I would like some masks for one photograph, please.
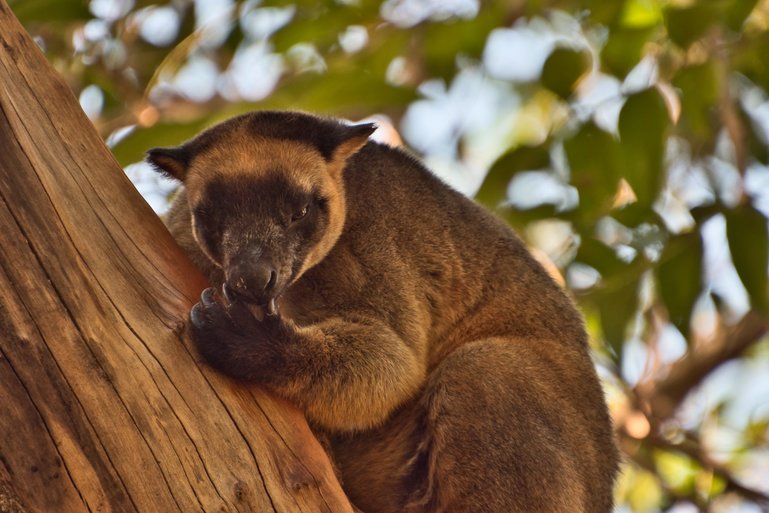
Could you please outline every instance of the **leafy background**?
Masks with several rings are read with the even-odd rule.
[[[410,147],[445,181],[493,209],[522,235],[539,259],[571,291],[585,314],[599,372],[604,382],[626,463],[616,491],[619,512],[756,512],[769,510],[769,243],[769,0],[364,0],[284,1],[10,0],[11,7],[79,97],[83,107],[149,203],[161,213],[174,189],[140,162],[147,147],[179,143],[214,122],[257,108],[296,108],[358,120],[372,116],[383,126],[378,138]]]

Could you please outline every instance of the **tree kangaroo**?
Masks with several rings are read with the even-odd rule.
[[[313,427],[330,440],[331,452],[349,498],[363,512],[540,513],[610,513],[618,458],[603,393],[590,358],[583,322],[571,300],[532,257],[510,228],[471,200],[450,189],[407,152],[367,140],[375,125],[347,123],[297,112],[260,111],[227,120],[178,147],[150,149],[147,159],[159,170],[184,183],[166,220],[171,232],[217,288],[205,290],[190,314],[190,334],[203,358],[214,368],[239,380],[259,384],[300,405]]]

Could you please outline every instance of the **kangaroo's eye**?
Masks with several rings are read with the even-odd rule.
[[[193,209],[193,214],[195,218],[199,220],[204,221],[210,220],[211,216],[211,211],[204,206],[199,206]]]
[[[309,210],[309,205],[305,205],[302,209],[295,213],[292,217],[292,221],[296,221],[306,216]]]

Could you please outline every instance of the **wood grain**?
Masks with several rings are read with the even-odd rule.
[[[81,110],[75,98],[15,18],[4,0],[0,0],[0,363],[0,511],[54,512],[119,511],[167,512],[218,511],[353,511],[334,476],[327,458],[295,407],[220,377],[202,365],[184,336],[184,319],[206,281],[180,251],[162,224],[134,189]]]

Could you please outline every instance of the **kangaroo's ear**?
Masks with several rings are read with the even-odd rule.
[[[151,149],[147,151],[146,159],[156,170],[172,178],[182,181],[185,179],[189,163],[189,153],[183,145],[178,147],[156,148]]]
[[[338,164],[344,163],[348,158],[354,154],[366,144],[370,135],[377,129],[377,125],[373,123],[363,123],[345,127],[345,132],[341,141],[334,150],[332,156],[331,161]]]

